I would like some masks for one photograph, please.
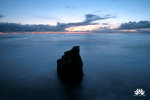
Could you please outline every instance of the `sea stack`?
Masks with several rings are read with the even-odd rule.
[[[80,54],[79,55],[80,50],[79,46],[73,46],[71,50],[64,52],[64,54],[61,58],[57,60],[57,72],[60,77],[66,78],[70,80],[72,80],[80,78],[83,76],[83,69],[82,71],[83,64]]]

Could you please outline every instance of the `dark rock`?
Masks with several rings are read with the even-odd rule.
[[[74,46],[71,50],[64,52],[64,55],[60,58],[62,59],[58,59],[57,62],[57,71],[59,76],[64,78],[68,78],[71,79],[69,80],[74,79],[72,80],[80,78],[83,76],[83,71],[82,69],[83,63],[79,53],[80,51],[79,46]]]

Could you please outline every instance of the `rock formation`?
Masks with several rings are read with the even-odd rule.
[[[74,46],[71,50],[64,52],[64,54],[61,58],[57,60],[57,71],[59,76],[65,78],[74,79],[81,78],[83,75],[83,71],[82,69],[83,63],[79,53],[80,51],[79,46]]]

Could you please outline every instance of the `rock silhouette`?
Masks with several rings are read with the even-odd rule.
[[[83,69],[82,71],[83,63],[81,57],[79,53],[80,51],[79,46],[74,46],[71,50],[64,52],[64,54],[61,58],[57,60],[57,71],[59,76],[63,78],[66,78],[70,80],[73,80],[81,78],[83,75]]]

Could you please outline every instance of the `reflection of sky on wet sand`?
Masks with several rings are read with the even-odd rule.
[[[150,91],[149,71],[150,61],[149,63],[150,55],[150,36],[147,34],[115,34],[117,35],[109,34],[97,34],[93,35],[87,34],[48,34],[42,35],[38,34],[34,35],[23,35],[1,35],[0,38],[0,97],[2,100],[5,99],[15,98],[23,100],[51,99],[56,100],[64,99],[87,100],[108,99],[112,100],[117,99],[137,99],[137,97],[134,97],[134,91],[138,88],[143,88],[146,92],[147,95]],[[62,56],[64,51],[69,49],[75,45],[80,45],[81,52],[80,53],[83,60],[84,66],[84,75],[83,79],[79,84],[73,85],[69,85],[64,83],[57,77],[56,68],[56,60]],[[148,94],[144,99],[148,99],[149,98]]]

